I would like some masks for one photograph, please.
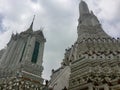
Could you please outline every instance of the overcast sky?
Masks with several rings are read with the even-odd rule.
[[[51,73],[51,69],[55,69],[59,68],[63,58],[64,58],[64,53],[66,48],[71,47],[72,43],[73,45],[77,38],[77,26],[79,14],[79,4],[80,0],[0,0],[0,49],[4,48],[9,40],[12,33],[13,32],[14,33],[24,31],[30,26],[34,14],[36,15],[34,25],[34,30],[39,30],[41,26],[42,27],[45,27],[43,31],[47,41],[45,45],[44,56],[43,60],[45,60],[43,64],[44,68],[43,77],[48,80]],[[93,11],[100,21],[105,31],[106,32],[113,37],[119,37],[120,35],[120,0],[85,0],[89,6],[90,10],[94,10]]]

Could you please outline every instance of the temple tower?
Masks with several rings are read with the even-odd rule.
[[[84,38],[97,38],[101,37],[106,38],[104,37],[109,37],[103,30],[99,21],[92,11],[90,13],[90,10],[89,10],[87,5],[85,1],[82,0],[79,5],[79,9],[80,15],[78,21],[78,25],[77,29],[78,33],[78,41],[80,41]]]
[[[71,69],[71,72],[69,82],[69,89],[67,90],[119,90],[120,88],[120,40],[119,38],[117,39],[112,38],[104,32],[99,21],[92,11],[90,13],[90,11],[85,1],[81,0],[80,4],[79,5],[79,9],[80,15],[78,21],[78,25],[77,30],[78,34],[78,38],[74,45],[69,49],[66,51],[70,54],[67,56],[67,62],[70,62],[66,65],[69,65]],[[63,61],[64,64],[66,61]],[[72,55],[72,59],[71,57]]]
[[[1,58],[0,69],[1,67],[0,74],[0,79],[4,79],[6,82],[7,80],[6,78],[9,77],[9,78],[8,82],[13,80],[13,77],[16,78],[18,77],[19,80],[29,83],[37,82],[38,83],[38,88],[40,88],[39,86],[42,85],[43,81],[43,78],[42,80],[41,76],[43,69],[42,63],[43,61],[43,57],[44,45],[46,41],[46,39],[44,37],[42,30],[34,31],[33,32],[33,27],[34,17],[32,22],[30,26],[26,31],[22,32],[19,34],[12,34],[11,38],[4,53]],[[35,89],[29,88],[29,90],[39,90],[37,89]],[[22,88],[19,90],[28,90]],[[37,84],[33,84],[33,86],[37,85]],[[7,90],[8,87],[6,87],[6,90]],[[16,90],[18,90],[18,89],[14,89]],[[37,86],[35,87],[37,88]],[[13,89],[15,88],[11,89],[13,90]]]

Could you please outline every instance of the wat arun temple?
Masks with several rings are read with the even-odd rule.
[[[42,67],[43,59],[44,45],[46,41],[42,31],[43,30],[33,31],[33,24],[34,18],[30,26],[26,31],[22,32],[19,34],[12,34],[11,38],[7,45],[7,48],[1,50],[0,53],[0,90],[120,90],[120,39],[118,38],[116,39],[111,37],[105,33],[98,19],[94,14],[93,12],[89,10],[88,6],[85,1],[81,0],[80,4],[79,5],[79,11],[80,15],[78,21],[77,31],[78,37],[75,43],[69,48],[65,50],[64,58],[61,63],[61,68],[60,66],[57,70],[51,69],[52,74],[49,81],[48,80],[45,86],[43,83],[44,79],[42,77],[43,65]]]

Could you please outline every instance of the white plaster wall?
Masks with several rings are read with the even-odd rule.
[[[60,74],[54,79],[51,81],[50,86],[52,86],[53,87],[54,85],[54,89],[52,90],[62,90],[66,85],[67,89],[69,84],[70,70],[70,68],[71,67],[67,66],[65,68],[61,70]],[[54,78],[54,77],[53,76],[53,78]]]

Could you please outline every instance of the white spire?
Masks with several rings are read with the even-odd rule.
[[[32,22],[30,26],[30,30],[31,28],[32,30],[34,21],[35,17],[35,14],[32,21]]]
[[[85,1],[81,0],[80,5],[79,3],[79,7],[80,15],[81,15],[89,13],[88,5],[87,5]]]
[[[27,30],[26,32],[29,33],[33,31],[33,25],[35,17],[35,14],[32,21],[32,22],[30,26]]]

